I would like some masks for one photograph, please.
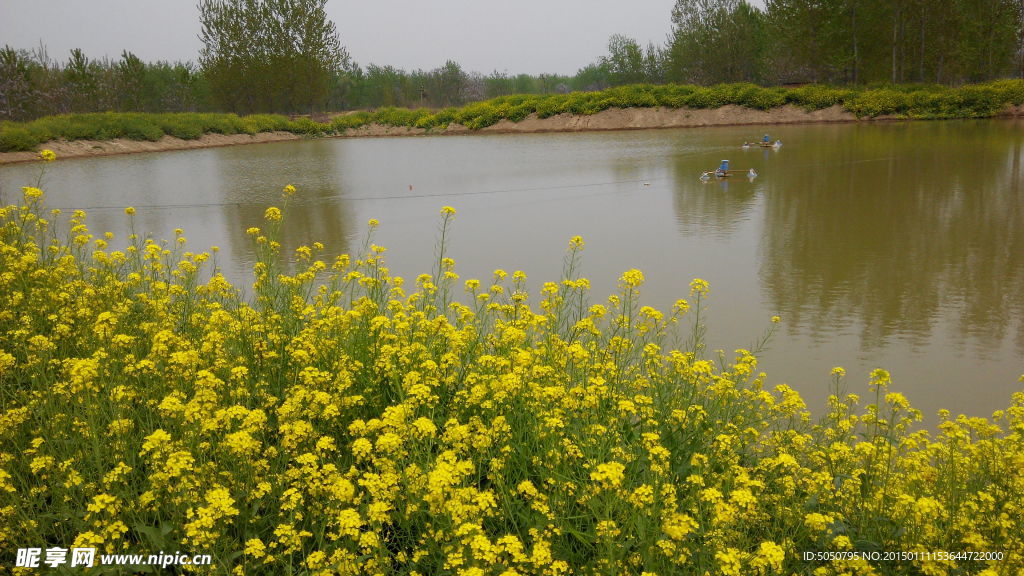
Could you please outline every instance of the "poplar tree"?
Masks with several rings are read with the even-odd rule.
[[[201,0],[198,6],[202,28],[200,36],[203,44],[200,54],[200,64],[209,84],[212,96],[222,108],[237,112],[313,112],[323,106],[330,93],[331,84],[337,73],[349,65],[349,56],[341,45],[334,23],[327,18],[325,8],[327,0]]]
[[[765,18],[763,12],[742,0],[677,0],[672,12],[673,29],[667,56],[667,76],[669,80],[702,84],[747,81],[759,81],[764,68],[765,38]]]

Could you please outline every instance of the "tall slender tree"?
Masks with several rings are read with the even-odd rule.
[[[670,80],[706,84],[724,82],[761,81],[766,45],[764,12],[742,0],[677,0],[672,12],[673,30],[668,51],[667,76]]]
[[[327,18],[325,7],[327,0],[201,0],[198,6],[202,28],[200,36],[203,44],[200,54],[200,65],[208,80],[213,97],[225,108],[234,111],[312,112],[325,103],[337,72],[349,65],[349,56],[341,44],[334,23]]]
[[[610,81],[614,85],[641,83],[647,81],[646,65],[643,51],[638,43],[634,39],[618,34],[610,36],[608,43],[608,55],[602,58],[602,64],[608,72]]]
[[[960,28],[961,32],[959,44],[960,55],[963,66],[962,77],[968,81],[978,81],[1014,74],[1013,66],[1017,44],[1018,27],[1017,18],[1019,11],[1011,0],[961,0]]]

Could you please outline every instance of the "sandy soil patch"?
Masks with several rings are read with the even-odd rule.
[[[1019,117],[1024,116],[1024,105],[1012,105],[1007,107],[997,116],[1004,117]]]
[[[166,135],[156,142],[117,139],[106,141],[83,140],[69,141],[51,141],[41,145],[39,149],[49,149],[55,152],[59,158],[67,158],[164,151],[214,147],[293,140],[301,138],[301,136],[286,132],[269,132],[252,135],[244,134],[227,135],[217,134],[207,134],[196,140],[183,140]],[[37,152],[9,152],[0,154],[0,164],[37,160]]]
[[[517,123],[504,120],[481,130],[485,132],[525,132],[580,131],[638,129],[689,127],[755,124],[774,124],[824,122],[848,122],[858,120],[855,116],[838,106],[812,112],[790,105],[766,111],[756,110],[734,105],[728,105],[717,109],[693,109],[645,108],[609,109],[590,116],[578,116],[564,114],[542,119],[532,115]]]
[[[345,132],[344,137],[372,137],[395,136],[404,136],[421,135],[426,132],[424,129],[404,126],[390,126],[375,124],[368,124],[355,128],[351,128]]]

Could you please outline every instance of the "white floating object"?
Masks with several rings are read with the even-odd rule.
[[[758,175],[756,171],[752,168],[748,171],[748,176],[751,180],[752,179],[756,178]]]

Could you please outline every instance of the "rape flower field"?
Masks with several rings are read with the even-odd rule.
[[[285,254],[278,240],[293,187],[286,187],[282,207],[268,207],[263,225],[248,229],[259,257],[251,297],[245,297],[218,272],[215,252],[189,252],[183,230],[166,242],[93,234],[77,210],[63,225],[58,210],[46,210],[40,183],[24,189],[21,203],[0,208],[0,540],[0,565],[10,568],[17,548],[95,546],[100,552],[146,554],[179,550],[212,555],[214,564],[194,571],[227,574],[561,575],[566,574],[865,574],[1024,574],[1024,392],[989,419],[944,416],[934,432],[914,429],[920,417],[880,369],[873,373],[866,400],[843,392],[843,368],[832,371],[836,389],[828,414],[813,420],[797,392],[783,385],[766,390],[754,349],[719,355],[704,350],[701,314],[710,286],[698,278],[668,314],[640,304],[644,275],[633,269],[622,274],[618,293],[592,304],[588,281],[578,275],[584,239],[570,238],[563,277],[529,296],[525,273],[496,270],[489,280],[460,279],[444,245],[457,213],[448,206],[441,211],[441,238],[432,271],[407,282],[386,267],[383,248],[372,244],[373,219],[360,253],[322,262],[319,243]],[[808,561],[805,552],[905,552],[895,561],[850,556]]]

